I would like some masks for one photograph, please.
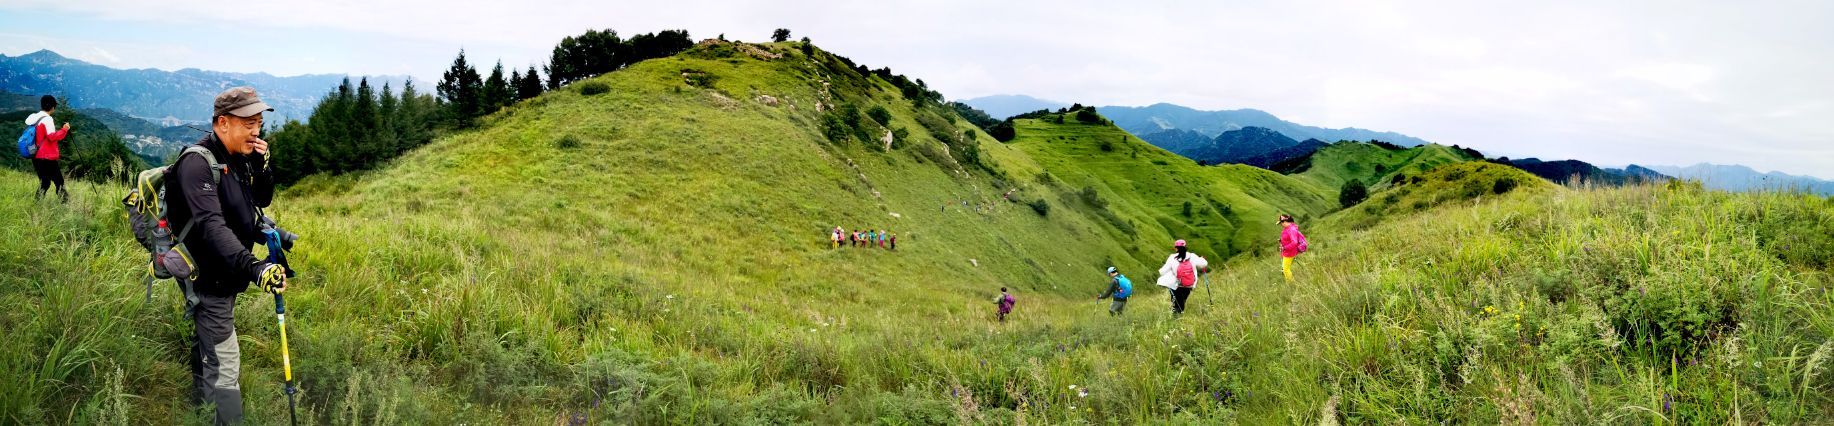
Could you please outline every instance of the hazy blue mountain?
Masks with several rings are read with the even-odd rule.
[[[1188,154],[1215,144],[1214,137],[1204,135],[1194,131],[1182,129],[1171,129],[1138,136],[1143,140],[1162,149],[1194,159]]]
[[[1261,127],[1244,127],[1244,128],[1221,133],[1215,139],[1210,150],[1197,152],[1194,158],[1209,164],[1238,163],[1280,149],[1298,145],[1298,141],[1273,130]]]
[[[1264,111],[1249,109],[1214,111],[1205,111],[1167,103],[1160,103],[1142,107],[1110,106],[1098,107],[1099,112],[1120,127],[1136,135],[1149,134],[1171,129],[1183,129],[1214,136],[1229,131],[1249,127],[1260,127],[1273,130],[1295,140],[1318,139],[1326,141],[1353,140],[1363,141],[1378,140],[1404,146],[1415,146],[1429,143],[1424,140],[1402,134],[1355,128],[1332,129],[1303,125],[1286,121]]]
[[[1511,159],[1507,157],[1501,157],[1490,161],[1510,165],[1557,183],[1565,184],[1575,179],[1599,184],[1618,185],[1653,180],[1667,179],[1669,177],[1653,170],[1632,164],[1624,169],[1612,169],[1600,168],[1586,162],[1577,160],[1567,160],[1545,161],[1535,158]]]
[[[0,91],[0,112],[27,111],[37,111],[40,107],[39,96],[35,96],[11,93]]]
[[[1016,115],[1043,109],[1054,110],[1070,106],[1071,104],[1037,98],[1025,95],[992,95],[958,101],[985,112],[996,119],[1004,119]],[[1142,133],[1134,132],[1137,136]]]
[[[1174,129],[1151,133],[1140,138],[1156,146],[1205,164],[1247,164],[1265,168],[1288,158],[1307,155],[1328,143],[1310,138],[1304,144],[1271,129],[1253,126],[1224,132],[1212,138],[1191,130]]]
[[[278,77],[263,73],[235,73],[199,70],[190,68],[173,71],[150,69],[117,69],[68,58],[47,49],[14,57],[0,55],[0,90],[34,96],[53,94],[65,97],[72,107],[110,109],[168,126],[188,122],[203,122],[209,119],[213,97],[225,88],[246,85],[257,88],[265,101],[277,109],[268,121],[279,122],[287,118],[304,119],[316,105],[320,97],[335,87],[344,79],[344,75],[324,74]],[[377,86],[386,81],[398,88],[405,77],[371,77],[371,83]]]
[[[1310,155],[1320,149],[1329,146],[1328,142],[1316,139],[1308,139],[1295,145],[1277,149],[1242,160],[1238,163],[1271,170],[1277,164],[1292,159]]]
[[[151,121],[127,115],[114,110],[95,108],[82,108],[79,112],[104,124],[122,137],[124,145],[136,154],[148,159],[158,160],[179,151],[183,146],[196,142],[204,133],[190,127],[207,128],[204,124],[172,126],[162,126]]]
[[[1720,190],[1737,191],[1799,189],[1823,195],[1834,195],[1834,182],[1813,177],[1792,175],[1777,172],[1761,173],[1749,167],[1740,165],[1722,165],[1701,163],[1685,167],[1671,166],[1649,166],[1654,170],[1677,178],[1699,180],[1707,187]]]

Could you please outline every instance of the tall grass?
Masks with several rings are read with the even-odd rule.
[[[893,126],[920,128],[923,113],[882,80],[847,76],[824,51],[811,59],[780,43],[781,61],[696,55],[648,61],[594,80],[610,90],[594,96],[557,90],[489,117],[481,130],[444,137],[367,176],[312,177],[283,193],[270,213],[304,238],[292,257],[301,274],[289,292],[291,346],[304,420],[321,424],[733,423],[1167,423],[1460,422],[1629,423],[1808,422],[1830,414],[1828,260],[1834,201],[1792,194],[1727,194],[1685,185],[1605,189],[1538,187],[1467,198],[1441,198],[1424,183],[1421,209],[1324,215],[1329,194],[1271,173],[1227,170],[1168,173],[1123,170],[1176,159],[1118,144],[1099,157],[1100,126],[1029,123],[1012,145],[977,136],[993,172],[940,162],[932,134],[885,153],[858,142],[834,143],[818,132],[816,102],[840,96],[888,108]],[[13,344],[0,349],[0,419],[7,423],[195,422],[185,404],[184,323],[168,287],[143,307],[138,256],[110,187],[76,183],[71,205],[29,202],[30,176],[0,170],[0,307],[0,324]],[[237,309],[245,393],[251,418],[270,423],[284,415],[275,327],[266,297],[249,295]],[[1186,232],[1243,254],[1220,264],[1183,319],[1171,320],[1164,294],[1148,286],[1162,241]],[[1277,208],[1311,212],[1312,252],[1300,258],[1296,285],[1280,279],[1271,226],[1236,224]],[[898,231],[900,250],[826,248],[824,231],[835,225]],[[1141,284],[1125,316],[1113,319],[1096,299],[1111,263]],[[1014,289],[1020,304],[1007,324],[994,323],[989,301],[1001,285]],[[1014,186],[1054,206],[1047,217],[999,196]],[[1206,190],[1191,194],[1139,193],[1181,179]],[[680,81],[683,67],[720,76],[701,88]],[[1200,207],[1188,223],[1179,212],[1187,200]],[[1132,237],[1113,223],[1138,225]]]

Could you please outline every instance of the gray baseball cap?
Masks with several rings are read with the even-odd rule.
[[[216,96],[214,103],[214,116],[231,115],[244,118],[266,111],[275,111],[272,107],[264,103],[252,87],[243,86],[227,89]]]

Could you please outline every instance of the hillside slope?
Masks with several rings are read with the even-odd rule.
[[[1102,324],[1066,325],[1083,311],[1065,302],[1094,296],[1110,264],[1139,275],[1158,264],[1173,238],[1190,238],[1207,254],[1212,240],[1243,244],[1272,225],[1238,226],[1220,216],[1169,217],[1184,200],[1227,200],[1239,214],[1269,217],[1277,210],[1323,214],[1325,196],[1259,169],[1240,176],[1241,189],[1197,175],[1175,177],[1199,191],[1176,197],[1149,197],[1121,184],[1082,198],[1085,173],[1111,163],[1060,162],[1085,148],[1032,151],[1031,140],[1083,129],[1032,122],[1014,144],[1000,144],[937,104],[908,100],[886,79],[819,50],[806,57],[795,43],[748,45],[708,42],[676,57],[651,60],[543,95],[491,116],[476,130],[449,135],[370,174],[308,178],[283,193],[269,213],[304,238],[293,258],[301,274],[291,298],[294,366],[307,390],[302,403],[322,418],[352,410],[377,421],[502,423],[575,414],[621,422],[776,422],[794,419],[908,419],[919,423],[951,422],[963,407],[986,419],[1010,418],[1048,403],[1045,395],[1001,394],[1022,375],[1069,377],[1084,367],[1056,365],[1019,371],[1059,343],[1093,334]],[[133,323],[45,322],[21,316],[9,323],[49,339],[9,353],[7,417],[77,420],[30,407],[94,404],[88,416],[124,400],[147,418],[179,417],[181,323],[166,308],[102,313],[133,319]],[[83,220],[97,252],[46,269],[90,271],[80,294],[100,295],[110,309],[141,296],[132,244],[109,200],[119,191],[86,186],[64,220]],[[245,351],[244,390],[250,396],[276,393],[278,360],[263,298],[250,296],[239,313]],[[83,354],[68,370],[40,371],[28,359],[56,338],[78,333],[146,335],[148,351],[107,345]],[[899,235],[899,249],[828,248],[827,230],[836,227],[890,230]],[[1020,320],[1002,327],[988,322],[988,301],[1003,285],[1021,296]],[[1129,147],[1179,169],[1200,170],[1189,161],[1128,138]],[[21,238],[13,263],[59,247]],[[250,412],[269,419],[284,408],[273,399],[250,397]],[[885,109],[883,126],[874,114],[848,132],[843,111],[874,111]],[[958,408],[944,393],[981,393],[981,403]],[[1104,137],[1131,137],[1109,125],[1089,125]],[[15,307],[41,296],[33,290],[13,294]],[[116,366],[138,373],[105,383]],[[1142,419],[1150,410],[1103,414]],[[39,382],[82,383],[72,387],[32,387]],[[13,187],[30,184],[24,175],[9,175]],[[603,94],[584,95],[587,85],[604,85]],[[1127,224],[1133,235],[1117,238],[1117,224]],[[28,274],[29,289],[46,284]],[[1246,194],[1275,193],[1267,202]]]
[[[846,60],[796,43],[751,45],[707,42],[676,57],[646,61],[518,104],[369,173],[309,178],[282,193],[269,213],[304,238],[292,256],[301,275],[288,294],[293,369],[303,385],[301,416],[322,423],[409,424],[648,423],[723,424],[841,423],[948,424],[1204,422],[1317,423],[1326,414],[1349,420],[1495,420],[1523,404],[1570,424],[1659,400],[1656,356],[1588,344],[1589,329],[1561,329],[1576,337],[1510,344],[1498,318],[1474,326],[1478,304],[1533,301],[1527,268],[1585,271],[1562,279],[1596,302],[1631,297],[1626,282],[1684,286],[1680,273],[1716,280],[1710,289],[1750,321],[1751,357],[1813,352],[1830,327],[1823,286],[1830,243],[1812,238],[1834,230],[1827,200],[1642,187],[1595,193],[1552,187],[1422,205],[1361,232],[1333,222],[1337,184],[1350,179],[1387,182],[1403,173],[1462,189],[1462,180],[1434,169],[1460,160],[1455,150],[1431,145],[1401,151],[1348,143],[1319,150],[1305,171],[1287,175],[1241,165],[1202,167],[1108,125],[1053,116],[1015,121],[1017,138],[1003,144]],[[0,269],[1,324],[21,343],[0,348],[0,418],[22,423],[105,423],[116,417],[184,422],[183,325],[168,287],[143,306],[139,257],[118,210],[119,188],[81,183],[68,206],[28,202],[29,175],[0,170],[0,217],[22,218],[0,232]],[[1827,378],[1772,384],[1804,366],[1765,359],[1764,368],[1694,368],[1674,377],[1728,385],[1736,399],[1689,393],[1692,413],[1739,408],[1785,422],[1826,412]],[[238,308],[245,394],[252,419],[282,418],[277,332],[267,297],[249,294]],[[1171,321],[1164,294],[1149,285],[1173,238],[1186,238],[1219,266],[1188,316]],[[1280,211],[1300,214],[1315,244],[1301,265],[1302,285],[1279,284],[1267,255]],[[1133,278],[1139,292],[1122,318],[1108,317],[1097,300],[1109,264]],[[826,231],[834,226],[896,231],[898,250],[828,246]],[[1010,321],[996,324],[989,302],[1003,285],[1020,300]],[[1676,254],[1709,243],[1730,260],[1722,271]],[[1693,321],[1689,315],[1608,311],[1612,321]],[[1774,277],[1773,294],[1725,292],[1752,277]],[[1551,357],[1584,361],[1564,388]],[[1516,396],[1589,391],[1577,404]],[[1699,271],[1652,270],[1652,256],[1667,256]],[[1643,257],[1594,258],[1579,243]],[[1804,327],[1820,332],[1782,343],[1770,338]],[[1591,305],[1568,303],[1540,309],[1584,314]],[[1571,328],[1595,318],[1548,316]],[[845,111],[867,111],[855,127]],[[1680,303],[1666,296],[1636,302]]]

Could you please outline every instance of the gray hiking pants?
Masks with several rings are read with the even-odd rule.
[[[192,402],[196,405],[215,404],[215,424],[241,424],[243,411],[239,380],[240,354],[234,324],[233,310],[236,302],[234,296],[217,296],[197,294],[198,302],[194,308],[194,344],[190,363],[194,384],[192,392]]]
[[[1122,313],[1127,303],[1127,299],[1121,298],[1117,298],[1112,301],[1110,309],[1110,315],[1118,315]]]

